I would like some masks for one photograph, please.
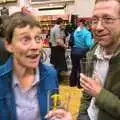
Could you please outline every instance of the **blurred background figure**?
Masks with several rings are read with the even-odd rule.
[[[85,57],[87,52],[91,47],[93,44],[92,35],[91,33],[84,25],[85,20],[84,19],[80,19],[79,21],[78,19],[77,26],[77,27],[73,33],[71,37],[73,40],[71,50],[71,54],[72,68],[70,78],[70,84],[71,88],[73,86],[78,86],[76,87],[81,88],[80,85],[80,80],[79,82],[80,76],[80,60]]]
[[[6,49],[4,45],[4,42],[5,30],[9,21],[10,17],[7,15],[3,15],[1,16],[0,17],[0,65],[4,64],[10,55],[10,54]]]
[[[9,9],[5,6],[4,5],[0,11],[1,12],[1,16],[6,15],[10,16],[9,15]]]
[[[62,18],[58,18],[56,21],[56,23],[52,29],[51,29],[50,33],[50,37],[51,51],[51,57],[50,59],[51,65],[52,63],[58,72],[58,76],[59,82],[62,82],[62,78],[61,73],[63,71],[67,71],[67,66],[65,56],[65,50],[67,47],[67,45],[65,43],[65,37],[64,26],[64,22]]]

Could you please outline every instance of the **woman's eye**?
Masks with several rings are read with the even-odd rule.
[[[37,36],[35,39],[36,42],[39,43],[41,43],[39,42],[43,39],[42,38],[41,36]]]
[[[24,44],[30,43],[28,42],[30,41],[29,37],[24,37],[19,40]]]

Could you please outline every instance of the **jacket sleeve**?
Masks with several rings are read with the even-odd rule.
[[[96,104],[101,110],[105,111],[109,114],[110,114],[115,118],[119,119],[120,117],[120,98],[119,97],[114,95],[114,94],[103,88],[100,93],[96,98]]]
[[[82,116],[84,115],[82,114],[87,115],[87,110],[88,108],[92,97],[87,94],[87,93],[83,91],[83,93],[82,97],[80,101],[80,106],[78,115],[77,120],[82,120],[81,117]]]

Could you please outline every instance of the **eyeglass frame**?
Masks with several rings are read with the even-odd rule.
[[[113,23],[115,22],[113,21],[120,19],[120,17],[116,18],[110,17],[102,17],[96,18],[98,17],[92,17],[91,24],[92,25],[96,26],[101,19],[101,23],[104,25],[109,25]],[[93,20],[94,20],[94,21],[93,22]],[[96,21],[95,22],[95,20],[96,20]]]

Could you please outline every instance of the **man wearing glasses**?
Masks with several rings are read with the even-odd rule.
[[[94,38],[96,42],[96,44],[95,45],[87,55],[88,59],[93,59],[93,64],[86,68],[92,72],[91,75],[92,77],[85,76],[85,75],[81,73],[80,76],[81,85],[83,88],[83,95],[81,100],[80,101],[81,103],[79,113],[77,120],[120,120],[120,0],[96,0],[95,2],[95,6],[93,12],[92,27]],[[64,120],[71,120],[69,119],[61,119]]]
[[[81,86],[82,86],[84,90],[82,100],[81,98],[81,102],[80,111],[77,120],[119,120],[120,118],[120,0],[96,0],[95,5],[93,12],[92,23],[92,27],[94,38],[96,42],[96,44],[93,48],[88,54],[89,55],[87,56],[92,58],[94,62],[94,66],[91,65],[88,69],[92,71],[92,77],[85,76],[84,74],[81,74]]]

